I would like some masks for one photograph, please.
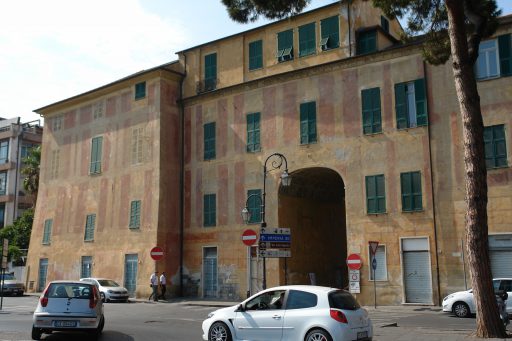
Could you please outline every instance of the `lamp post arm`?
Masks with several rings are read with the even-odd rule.
[[[265,213],[266,201],[266,177],[269,172],[274,170],[279,169],[283,166],[284,161],[285,172],[289,171],[288,170],[286,157],[282,154],[277,152],[268,156],[265,161],[263,169],[263,182],[262,205],[261,215],[262,224],[261,222],[262,227],[266,227]],[[273,158],[276,159],[271,162],[271,168],[268,170],[267,165],[268,161]]]

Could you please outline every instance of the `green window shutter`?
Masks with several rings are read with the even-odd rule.
[[[205,90],[213,90],[216,88],[217,76],[217,55],[218,54],[214,53],[205,56],[205,75],[204,79],[205,83]]]
[[[362,110],[363,128],[363,134],[369,134],[378,133],[382,131],[381,122],[380,92],[380,88],[374,88],[370,89],[366,89],[361,91]]]
[[[206,194],[208,195],[204,195],[203,215],[204,217],[203,226],[208,227],[215,226],[216,224],[216,194]]]
[[[385,192],[384,175],[376,175],[374,176],[366,176],[365,180],[366,184],[367,210],[368,214],[385,213],[386,208],[385,197]]]
[[[358,34],[356,46],[357,53],[358,55],[370,53],[377,51],[377,39],[376,30],[370,30],[372,31],[361,32]]]
[[[422,195],[421,180],[421,176],[420,172],[413,172],[411,173],[412,185],[412,206],[413,210],[421,210],[422,208]]]
[[[91,215],[87,215],[86,220],[85,232],[84,239],[86,241],[90,241],[94,240],[94,235],[95,221],[96,215],[94,214],[89,214]]]
[[[309,23],[311,24],[304,25],[299,27],[299,57],[315,54],[316,50],[315,27],[315,23]]]
[[[249,43],[249,70],[253,70],[262,68],[263,66],[263,59],[262,40],[260,40]]]
[[[42,245],[43,244],[50,244],[51,242],[51,234],[53,221],[52,219],[49,219],[45,220]]]
[[[406,87],[406,83],[399,83],[395,85],[395,107],[396,113],[397,129],[403,129],[408,127],[407,118],[407,104]]]
[[[208,160],[215,159],[216,155],[216,151],[215,147],[216,143],[215,128],[215,122],[211,122],[204,125],[204,160]]]
[[[91,174],[96,174],[101,173],[101,169],[102,149],[102,137],[96,137],[92,139],[91,152],[90,173]]]
[[[498,36],[499,57],[500,61],[500,72],[501,76],[508,76],[512,75],[512,50],[511,37],[512,36],[509,34]]]
[[[381,26],[385,32],[389,33],[389,23],[388,19],[383,16],[381,16]]]
[[[247,152],[256,152],[260,150],[260,112],[256,113],[252,113],[247,115]]]
[[[308,105],[308,137],[309,143],[316,142],[317,140],[316,118],[316,102],[309,102]]]
[[[427,125],[428,122],[427,117],[427,102],[426,98],[425,79],[418,79],[414,81],[415,97],[416,109],[417,125],[420,126]]]
[[[379,213],[383,213],[386,212],[386,208],[385,189],[385,182],[384,175],[377,175],[376,178],[376,182],[377,202],[377,209]]]
[[[338,16],[334,16],[321,20],[321,37],[323,45],[324,45],[323,49],[331,49],[339,47],[339,20]]]
[[[305,103],[301,103],[300,108],[300,138],[301,144],[306,144],[318,141],[317,140],[316,121],[316,102],[309,102]]]
[[[289,30],[281,32],[278,33],[278,47],[277,56],[279,61],[284,61],[293,59],[293,30]]]
[[[486,165],[488,169],[507,166],[508,162],[507,163],[506,143],[504,125],[495,125],[497,126],[484,127],[484,139],[485,155]]]
[[[402,173],[401,176],[401,182],[402,210],[404,211],[412,211],[412,178],[410,173]]]
[[[146,96],[146,82],[140,82],[135,85],[135,100],[136,100],[147,97]]]
[[[250,213],[250,216],[249,223],[257,223],[261,222],[261,211],[262,199],[261,192],[260,188],[255,190],[249,190],[247,194],[248,196],[247,205],[248,203],[248,209]]]
[[[131,201],[130,220],[129,227],[132,228],[139,228],[140,226],[141,205],[141,200]]]
[[[308,118],[307,107],[306,103],[302,103],[300,106],[300,143],[303,144],[307,144],[308,142]]]

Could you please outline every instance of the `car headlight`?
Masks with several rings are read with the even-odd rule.
[[[209,318],[213,317],[215,313],[213,312],[212,312],[208,314],[207,317],[208,318]]]
[[[451,294],[447,296],[443,299],[443,302],[452,298],[456,295],[453,294]]]
[[[115,291],[111,290],[106,291],[109,293],[113,293]]]

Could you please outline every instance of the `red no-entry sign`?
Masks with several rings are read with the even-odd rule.
[[[163,258],[164,254],[164,252],[162,248],[157,246],[155,247],[153,247],[150,252],[151,258],[156,261],[157,261]]]
[[[358,270],[361,268],[362,264],[362,260],[359,254],[350,254],[347,258],[346,263],[347,261],[347,266],[352,270]]]
[[[248,229],[244,231],[242,235],[242,241],[245,245],[250,246],[254,245],[256,243],[257,239],[257,234],[254,230],[250,229]]]

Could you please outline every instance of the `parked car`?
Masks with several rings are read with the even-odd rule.
[[[96,285],[99,289],[101,298],[103,302],[120,301],[127,302],[129,298],[128,292],[126,288],[122,287],[116,282],[114,280],[103,278],[83,278],[79,281],[85,281],[90,282]]]
[[[207,318],[202,324],[203,340],[214,341],[259,340],[271,341],[278,340],[296,341],[301,340],[307,341],[324,340],[338,341],[359,340],[372,340],[373,334],[372,323],[366,310],[362,308],[351,294],[344,290],[326,287],[302,285],[304,286],[279,286],[262,291],[255,295],[234,306],[217,310],[209,314]]]
[[[458,317],[466,317],[476,313],[476,310],[473,293],[473,289],[456,292],[445,297],[442,302],[443,308],[443,312],[451,312]],[[506,309],[508,314],[512,314],[512,301],[511,297],[512,293],[512,278],[497,278],[492,280],[495,293],[500,290],[507,292],[509,298],[506,301]]]
[[[25,285],[21,282],[16,279],[14,275],[14,273],[5,273],[4,275],[0,274],[0,282],[1,282],[3,278],[3,294],[7,296],[8,295],[16,295],[23,296],[23,295],[25,291]]]
[[[55,331],[84,331],[90,333],[96,338],[102,333],[105,321],[103,305],[97,287],[93,284],[88,282],[72,281],[54,281],[49,283],[41,295],[36,309],[33,316],[32,340],[40,340],[42,333],[51,333]]]

